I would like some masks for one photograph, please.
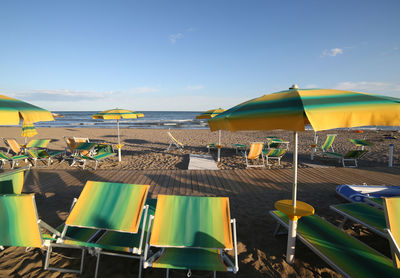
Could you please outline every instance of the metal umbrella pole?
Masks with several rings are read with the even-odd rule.
[[[221,146],[221,130],[219,130],[219,134],[218,145],[218,157],[217,161],[220,162],[220,158]]]
[[[117,118],[117,125],[118,141],[118,147],[117,145],[118,151],[118,160],[120,163],[122,159],[121,158],[121,150],[120,135],[119,125],[119,121]]]

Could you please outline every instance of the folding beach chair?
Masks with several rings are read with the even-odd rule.
[[[35,148],[35,149],[39,148],[43,149],[47,149],[48,144],[50,143],[51,139],[33,139],[27,143],[25,147],[26,149]]]
[[[368,151],[364,150],[353,150],[349,151],[345,154],[338,153],[332,152],[324,152],[324,156],[330,158],[338,159],[340,164],[340,161],[345,168],[346,166],[346,162],[349,161],[351,161],[355,164],[352,166],[348,166],[346,167],[351,167],[355,168],[358,167],[358,159],[362,158]]]
[[[270,165],[268,160],[270,159],[274,159],[278,160],[278,165],[280,165],[280,161],[281,159],[285,154],[287,150],[288,149],[270,148],[266,150],[261,151],[263,156],[266,160],[267,165]]]
[[[42,149],[27,149],[26,151],[28,155],[29,155],[31,160],[33,160],[33,166],[36,167],[37,165],[37,161],[39,160],[43,161],[47,161],[47,167],[49,167],[55,157],[59,156],[61,157],[64,153],[64,151],[49,151]]]
[[[20,144],[19,144],[15,138],[2,138],[4,142],[7,147],[7,154],[9,154],[10,150],[14,152],[17,155],[23,154],[24,150]]]
[[[277,148],[282,149],[281,146],[282,145],[284,145],[286,150],[288,149],[289,142],[277,137],[273,136],[270,136],[266,137],[266,144],[268,148]]]
[[[373,143],[370,142],[365,140],[357,139],[350,139],[348,140],[356,146],[361,147],[361,150],[364,150],[366,146],[367,147],[373,146]]]
[[[117,155],[116,153],[110,152],[102,152],[91,156],[87,155],[79,154],[74,156],[74,160],[72,164],[70,165],[73,166],[77,161],[83,162],[82,165],[78,165],[81,166],[83,170],[84,169],[89,161],[91,161],[95,162],[95,165],[94,170],[96,170],[98,166],[98,164],[105,160],[113,157]]]
[[[390,198],[384,198],[384,209],[387,228],[385,229],[388,234],[388,236],[391,248],[393,263],[396,268],[400,268],[400,223],[399,219],[400,211],[400,197],[392,197]]]
[[[316,148],[316,150],[318,150],[322,152],[323,153],[327,152],[330,148],[331,152],[334,152],[333,143],[337,134],[327,134],[326,140],[322,146]]]
[[[230,218],[229,198],[225,197],[209,197],[187,196],[158,195],[156,211],[154,217],[150,217],[149,228],[150,232],[147,237],[146,244],[144,268],[150,267],[157,268],[167,268],[167,278],[169,274],[169,269],[183,269],[188,270],[190,275],[191,270],[213,271],[215,276],[217,271],[228,271],[238,273],[237,241],[236,236],[236,220]],[[162,249],[148,258],[149,247],[156,247]],[[234,263],[230,260],[224,251],[234,249]]]
[[[85,155],[87,155],[90,153],[86,150],[76,150],[76,147],[82,143],[89,143],[89,139],[87,138],[68,137],[63,137],[65,142],[66,142],[66,148],[65,152],[69,151],[72,154],[70,155],[75,155],[79,153],[81,153]]]
[[[252,143],[251,143],[249,152],[245,151],[244,155],[245,155],[246,164],[248,168],[251,167],[265,167],[264,161],[264,157],[262,154],[264,143],[260,142],[254,142]],[[259,161],[260,155],[262,159],[262,164],[255,164],[255,161]],[[249,160],[253,161],[253,164],[251,164],[250,165]]]
[[[394,267],[390,259],[380,253],[362,242],[354,238],[329,222],[316,215],[305,216],[298,220],[297,233],[297,238],[303,242],[308,247],[330,265],[334,269],[346,277],[361,277],[365,278],[372,277],[380,277],[383,275],[386,277],[400,277],[400,270]],[[289,222],[288,218],[284,213],[277,211],[270,211],[271,216],[278,221],[278,225],[275,231],[274,235],[278,234],[280,226],[288,230]]]
[[[97,257],[96,268],[94,277],[97,277],[100,260],[100,255],[108,255],[140,259],[139,270],[139,278],[141,275],[143,252],[144,237],[146,233],[147,215],[149,205],[145,204],[150,185],[141,185],[117,183],[88,181],[66,220],[60,238],[51,246],[58,247],[69,248],[75,246],[88,249]],[[47,256],[49,259],[52,250],[50,248]],[[62,271],[62,269],[52,268],[54,270]],[[83,264],[83,251],[81,264]]]
[[[21,194],[26,177],[29,173],[30,167],[24,167],[26,168],[21,168],[16,170],[5,172],[0,174],[0,195],[5,194]]]
[[[172,135],[170,131],[167,132],[167,133],[169,137],[170,141],[170,143],[166,151],[170,150],[170,149],[173,145],[182,152],[183,152],[184,144],[180,142]]]
[[[7,155],[2,152],[0,152],[0,156],[1,166],[0,168],[3,168],[5,164],[5,162],[9,161],[11,165],[11,169],[13,169],[15,165],[18,165],[18,161],[24,159],[24,160],[30,158],[30,156],[26,154],[15,155],[11,157],[12,156]]]

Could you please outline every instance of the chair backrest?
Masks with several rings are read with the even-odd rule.
[[[167,132],[169,136],[174,142],[182,147],[184,146],[183,143],[179,142],[169,131]]]
[[[23,195],[14,194],[12,195],[0,195],[0,246],[40,247],[42,246],[42,240],[38,224],[37,213],[34,196],[33,194],[21,194]]]
[[[188,247],[233,249],[232,233],[230,219],[229,198],[225,197],[208,197],[188,196],[158,195],[156,210],[150,241],[150,245],[162,247]]]
[[[16,154],[18,154],[22,152],[22,148],[20,144],[15,140],[17,139],[11,138],[3,138],[4,141],[7,146]]]
[[[75,147],[76,146],[73,138],[71,137],[65,137],[64,135],[63,139],[64,137],[64,141],[65,141],[68,148],[71,152],[73,152]]]
[[[250,149],[248,154],[247,157],[249,159],[254,159],[258,158],[261,154],[263,149],[264,143],[260,142],[253,142],[255,143],[251,143]]]
[[[398,246],[400,245],[400,197],[393,197],[389,198],[384,198],[384,208],[386,220],[386,225],[390,232],[393,237],[389,239],[391,244],[393,263],[395,267],[400,268],[400,258],[398,254],[399,252]]]
[[[286,153],[287,149],[271,148],[265,153],[265,156],[270,157],[280,157],[284,155]]]
[[[134,233],[138,231],[140,220],[150,185],[143,185],[103,182],[87,181],[87,182],[80,196],[66,221],[66,225],[73,226],[102,229]]]
[[[47,148],[47,145],[50,143],[51,139],[33,139],[27,143],[26,148]]]
[[[0,194],[21,194],[23,188],[25,176],[25,171],[29,168],[21,168],[19,169],[3,173],[0,174]]]
[[[321,147],[322,150],[327,151],[332,145],[336,136],[338,135],[336,134],[328,134],[324,143]]]

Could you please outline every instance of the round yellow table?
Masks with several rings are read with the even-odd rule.
[[[315,214],[314,213],[314,208],[310,205],[306,203],[301,201],[297,201],[296,203],[296,207],[295,208],[292,204],[292,200],[282,200],[275,202],[275,208],[280,211],[286,214],[290,220],[295,221],[299,219],[303,216],[307,216]]]

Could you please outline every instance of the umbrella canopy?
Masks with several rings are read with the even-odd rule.
[[[214,109],[208,110],[204,112],[197,116],[196,115],[196,119],[210,119],[220,114],[226,110],[219,108],[218,109]]]
[[[23,119],[30,123],[33,123],[41,121],[55,121],[51,113],[51,112],[26,102],[22,101],[2,95],[0,95],[0,125],[19,125],[21,119]]]
[[[288,90],[263,96],[242,103],[209,120],[209,126],[212,131],[224,129],[233,131],[242,130],[265,130],[282,129],[294,131],[293,178],[293,184],[291,205],[294,212],[296,211],[297,187],[297,161],[298,157],[297,150],[298,131],[304,131],[307,124],[311,125],[315,131],[338,128],[372,125],[391,126],[400,126],[400,99],[364,93],[327,89],[298,89],[295,84]],[[294,249],[296,234],[297,216],[291,219],[289,227],[287,254],[287,261],[292,264],[294,260]]]
[[[33,123],[30,123],[24,120],[22,127],[22,131],[21,136],[26,138],[27,137],[32,137],[36,135],[38,133]]]

